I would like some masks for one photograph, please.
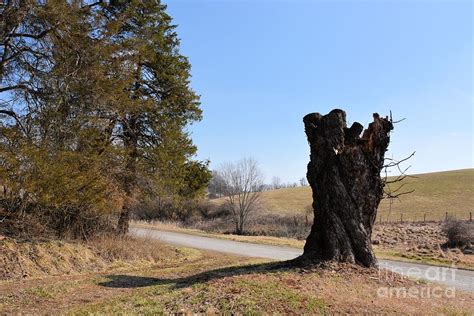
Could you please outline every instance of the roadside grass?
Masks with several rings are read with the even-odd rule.
[[[75,315],[136,314],[150,315],[155,314],[249,314],[323,314],[346,313],[373,313],[377,314],[394,313],[429,313],[438,314],[443,311],[448,310],[456,314],[470,313],[474,310],[473,295],[459,292],[455,301],[445,296],[426,299],[408,297],[392,297],[386,298],[377,296],[377,289],[381,287],[399,287],[416,288],[420,291],[429,288],[430,284],[415,281],[388,273],[386,279],[380,277],[376,269],[365,269],[351,265],[342,265],[332,264],[322,267],[308,269],[278,267],[275,263],[241,265],[217,269],[191,275],[170,278],[156,272],[153,280],[143,279],[132,292],[113,299],[79,307],[69,312]],[[110,282],[114,283],[118,276],[112,276]]]
[[[380,206],[377,220],[399,222],[403,213],[403,221],[423,221],[425,214],[428,221],[444,221],[446,212],[451,216],[469,220],[469,212],[473,211],[474,199],[474,169],[460,170],[414,175],[417,178],[408,178],[401,182],[388,185],[394,190],[403,184],[403,191],[416,190],[412,193],[403,196],[398,200],[394,200],[392,204],[387,200],[383,200]],[[299,187],[275,190],[263,192],[261,198],[262,212],[291,216],[311,214],[311,187]],[[210,201],[219,205],[225,203],[225,197]]]
[[[90,302],[103,301],[111,302],[120,298],[126,292],[128,293],[136,287],[139,288],[146,285],[142,282],[153,282],[153,278],[146,277],[152,273],[174,277],[181,275],[188,275],[216,267],[237,265],[243,262],[247,263],[251,262],[260,263],[264,260],[227,256],[214,253],[202,252],[195,249],[166,246],[171,251],[163,253],[168,258],[152,265],[129,266],[128,269],[112,269],[98,273],[92,273],[46,277],[24,280],[20,283],[16,280],[8,280],[0,282],[0,314],[14,314],[19,312],[29,314],[45,313],[62,314],[70,308],[76,308]]]
[[[20,241],[10,238],[4,238],[0,240],[0,285],[6,280],[17,279],[28,279],[59,275],[73,275],[104,271],[116,271],[138,269],[158,264],[165,265],[173,264],[199,257],[201,253],[197,250],[166,245],[157,240],[149,238],[140,238],[109,236],[102,236],[84,242],[55,240]],[[42,289],[37,289],[39,295],[48,295],[47,292],[42,293]]]
[[[407,297],[379,297],[376,290],[381,287],[397,287],[416,288],[422,291],[433,285],[408,279],[389,272],[381,277],[377,269],[365,269],[354,265],[330,263],[319,266],[299,268],[262,259],[245,258],[203,251],[184,249],[180,252],[190,255],[185,260],[179,257],[151,266],[125,271],[45,278],[38,280],[27,280],[21,283],[7,282],[0,284],[0,314],[55,314],[84,315],[137,314],[144,315],[167,314],[326,314],[368,313],[373,314],[402,313],[411,314],[419,312],[437,314],[441,313],[470,314],[474,311],[474,294],[456,292],[456,300],[443,296],[425,299]]]
[[[92,282],[96,282],[96,278],[91,279],[86,279],[66,281],[59,284],[47,284],[39,286],[29,288],[25,289],[22,293],[28,295],[29,297],[33,297],[37,299],[40,298],[47,298],[51,299],[66,295],[73,290]]]

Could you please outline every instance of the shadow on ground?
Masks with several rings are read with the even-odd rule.
[[[101,286],[112,288],[141,288],[155,285],[174,284],[174,288],[182,288],[190,286],[194,284],[203,283],[216,279],[233,276],[238,276],[242,275],[259,273],[260,274],[273,273],[285,270],[298,269],[298,264],[294,261],[286,261],[282,262],[278,262],[232,267],[223,268],[202,272],[191,276],[178,278],[157,278],[127,275],[109,275],[106,277],[110,280],[98,284]]]

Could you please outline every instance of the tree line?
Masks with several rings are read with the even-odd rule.
[[[165,6],[158,1],[122,0],[97,1],[77,0],[7,0],[0,7],[0,233],[27,232],[37,226],[37,231],[51,232],[61,236],[86,237],[99,231],[113,229],[122,234],[127,233],[131,212],[141,203],[158,203],[167,207],[168,212],[178,214],[188,205],[203,195],[211,176],[207,161],[198,161],[193,158],[197,150],[185,128],[201,119],[199,97],[190,86],[190,62],[179,51],[180,41]]]
[[[225,174],[228,173],[228,169],[232,169],[233,163],[225,163],[217,169],[212,171],[212,177],[210,181],[207,189],[209,198],[212,199],[224,197],[226,196],[229,190],[228,185]],[[282,182],[281,178],[274,176],[270,183],[264,183],[262,179],[259,191],[267,191],[283,189],[288,188],[305,187],[309,185],[305,177],[300,178],[298,182]],[[258,166],[258,162],[251,158],[243,158],[234,164],[238,164],[236,165],[243,163],[243,161],[251,161]],[[262,177],[263,180],[263,174]]]

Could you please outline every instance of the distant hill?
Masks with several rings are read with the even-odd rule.
[[[393,190],[401,184],[405,184],[403,191],[416,190],[410,194],[401,196],[398,201],[393,199],[390,212],[390,204],[388,200],[383,200],[379,209],[378,216],[384,220],[399,221],[402,212],[404,220],[423,220],[425,213],[427,220],[443,220],[447,211],[449,215],[465,219],[469,219],[469,212],[474,212],[474,169],[459,170],[413,175],[417,178],[408,178],[400,183],[392,184]],[[304,214],[311,210],[311,190],[308,186],[267,191],[262,193],[262,206],[264,210],[273,213],[292,215],[297,214]],[[216,203],[223,202],[220,198]]]

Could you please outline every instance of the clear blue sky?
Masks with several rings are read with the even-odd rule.
[[[211,160],[211,167],[247,156],[256,158],[269,181],[275,175],[286,181],[296,181],[305,175],[309,152],[302,125],[302,117],[309,112],[325,113],[334,108],[346,109],[349,122],[358,121],[365,125],[370,121],[373,113],[388,114],[391,109],[395,118],[408,118],[397,126],[393,134],[389,155],[401,159],[416,150],[416,156],[410,163],[412,173],[417,173],[473,167],[473,6],[471,1],[189,1],[168,0],[168,13],[173,16],[181,42],[181,52],[190,58],[192,66],[192,86],[201,96],[204,119],[190,128],[193,139],[199,149],[198,158]]]

